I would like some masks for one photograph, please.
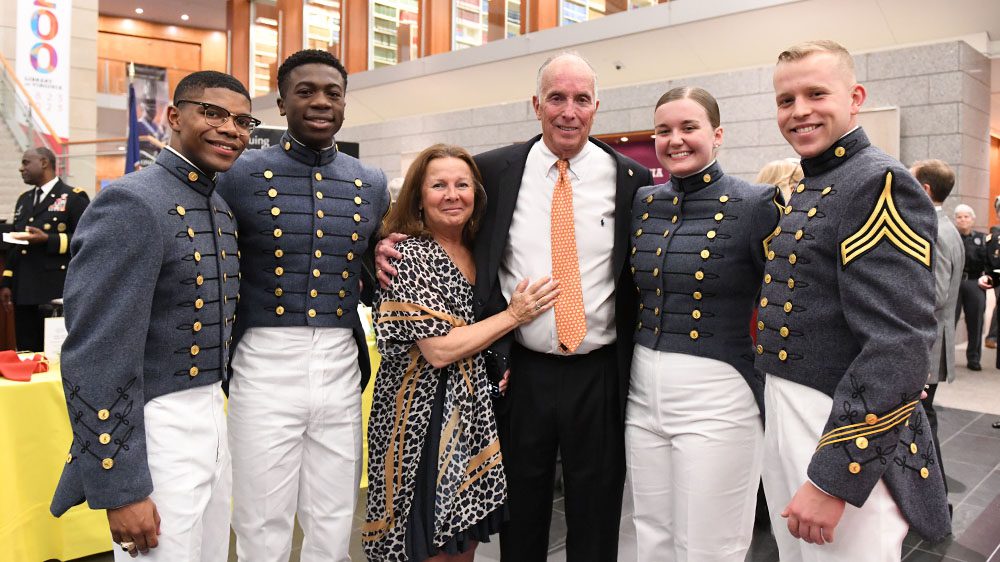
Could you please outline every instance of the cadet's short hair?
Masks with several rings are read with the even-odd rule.
[[[837,42],[830,40],[813,40],[796,44],[784,50],[778,55],[777,64],[797,61],[818,53],[828,53],[834,55],[843,69],[849,73],[852,82],[855,81],[855,70],[853,58],[848,50]]]
[[[930,195],[933,201],[939,203],[943,202],[950,194],[954,186],[956,177],[954,172],[944,161],[936,159],[917,161],[912,167],[914,175],[919,182],[930,186]]]
[[[339,71],[343,77],[345,90],[346,90],[348,78],[348,72],[339,59],[326,51],[314,49],[305,49],[292,54],[284,60],[278,69],[277,76],[277,80],[279,93],[283,98],[287,87],[288,75],[297,67],[308,64],[324,64],[332,67]]]
[[[174,92],[174,106],[180,100],[196,98],[206,89],[213,88],[221,88],[230,90],[244,96],[247,100],[251,100],[250,94],[242,83],[231,75],[216,71],[207,70],[192,73],[184,77],[177,85]]]

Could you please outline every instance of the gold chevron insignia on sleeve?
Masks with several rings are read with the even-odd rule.
[[[915,232],[907,225],[897,209],[892,197],[892,172],[887,172],[883,189],[872,212],[862,227],[855,233],[843,241],[840,246],[842,263],[843,267],[876,247],[885,238],[904,254],[911,257],[928,268],[931,266],[931,244]]]

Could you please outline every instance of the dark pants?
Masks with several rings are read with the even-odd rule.
[[[948,488],[947,481],[945,474],[943,459],[941,452],[940,443],[938,436],[938,425],[936,411],[933,406],[933,402],[938,384],[929,384],[927,390],[927,398],[921,400],[932,434],[933,441],[935,448],[942,476],[944,480],[946,493]]]
[[[982,333],[986,303],[985,291],[978,287],[977,279],[965,279],[961,282],[958,302],[956,308],[956,326],[960,313],[965,312],[965,323],[969,337],[966,353],[967,363],[979,363],[981,358],[982,342]]]
[[[585,355],[564,357],[533,352],[515,344],[512,353],[508,412],[499,420],[503,455],[508,485],[509,520],[504,524],[500,540],[502,561],[507,562],[545,562],[547,555],[557,451],[561,456],[565,495],[568,562],[612,562],[616,561],[624,474],[624,429],[619,399],[615,346],[607,346]]]
[[[44,314],[39,305],[15,305],[15,327],[17,351],[29,351],[42,352],[44,345]]]

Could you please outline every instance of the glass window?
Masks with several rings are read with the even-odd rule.
[[[271,91],[272,77],[275,77],[278,63],[278,11],[273,1],[257,0],[251,4],[251,47],[250,92],[252,97],[266,94]]]
[[[371,69],[394,65],[400,62],[411,60],[419,56],[419,0],[371,0],[370,8],[371,20],[370,30],[371,36],[371,54],[368,65]]]
[[[453,0],[453,22],[452,49],[457,50],[482,45],[487,42],[489,5],[489,0]]]
[[[633,8],[656,4],[658,0],[560,0],[560,25],[564,25],[591,20],[607,15],[624,11]]]
[[[307,0],[304,9],[304,39],[303,43],[304,48],[324,50],[329,52],[340,58],[341,8],[341,0]]]

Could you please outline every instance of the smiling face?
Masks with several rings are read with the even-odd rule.
[[[712,127],[706,109],[691,98],[682,98],[662,104],[655,111],[654,116],[655,152],[660,163],[674,176],[681,178],[691,175],[706,167],[714,158],[715,148],[722,144],[723,132],[721,127]]]
[[[475,199],[475,183],[473,174],[468,164],[459,158],[444,157],[431,160],[427,165],[424,179],[421,189],[421,205],[425,227],[434,237],[443,234],[450,236],[461,236],[462,230],[473,214]]]
[[[182,154],[205,173],[211,174],[228,170],[245,148],[250,136],[236,127],[231,118],[218,127],[211,126],[206,120],[203,107],[194,103],[182,103],[179,107],[172,106],[168,108],[167,118],[172,131],[170,146]],[[192,96],[193,101],[204,102],[226,109],[232,115],[246,115],[251,113],[251,101],[241,94],[226,88],[205,88],[199,96]]]
[[[853,74],[836,55],[826,52],[816,52],[794,61],[781,62],[776,67],[773,79],[776,97],[778,126],[784,138],[801,157],[808,158],[818,155],[830,147],[840,138],[856,126],[858,113],[866,97],[865,89],[854,81]]]
[[[343,125],[346,102],[345,97],[346,90],[343,76],[335,67],[321,63],[309,63],[296,67],[290,71],[286,80],[287,88],[277,102],[280,114],[286,117],[289,131],[294,138],[305,145],[316,150],[321,150],[329,147],[333,144],[335,135]]]
[[[532,100],[536,116],[541,121],[543,142],[558,158],[569,159],[579,153],[587,141],[599,103],[595,98],[595,79],[592,69],[582,60],[573,56],[564,56],[552,60],[543,72],[538,93]]]

